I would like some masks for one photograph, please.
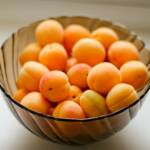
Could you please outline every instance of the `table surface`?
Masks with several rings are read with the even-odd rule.
[[[84,146],[80,146],[76,147],[74,146],[60,145],[45,141],[35,136],[24,128],[14,117],[7,107],[6,103],[4,101],[1,92],[0,95],[0,149],[3,150],[35,150],[33,149],[40,150],[46,150],[50,149],[55,150],[61,149],[62,150],[76,149],[80,150],[81,149],[86,148],[86,150],[90,150],[99,149],[108,150],[113,148],[113,150],[140,150],[144,149],[145,150],[149,150],[150,148],[150,106],[150,94],[147,95],[147,99],[136,117],[132,120],[130,124],[120,132],[113,136],[101,142],[98,142],[90,145]],[[31,21],[31,19],[28,19],[23,22],[16,20],[18,19],[14,20],[11,24],[12,19],[11,21],[1,21],[3,16],[1,17],[0,15],[0,43],[2,43],[10,34],[10,33],[14,31],[28,20]],[[149,31],[144,28],[140,29],[136,28],[134,30],[139,34],[146,43],[147,47],[150,47],[149,38],[150,40],[150,31]],[[8,15],[5,11],[5,15],[8,16]],[[10,14],[11,10],[9,10]],[[79,16],[79,11],[78,14]]]

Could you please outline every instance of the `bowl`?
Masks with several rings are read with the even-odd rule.
[[[134,103],[128,107],[113,113],[103,116],[96,117],[83,119],[61,119],[31,111],[13,100],[11,97],[16,90],[16,81],[20,67],[18,57],[21,51],[25,45],[31,42],[35,41],[34,32],[36,27],[42,20],[40,20],[31,24],[27,26],[23,27],[16,32],[11,35],[2,45],[0,49],[0,88],[2,91],[4,101],[5,100],[13,114],[20,123],[26,128],[34,134],[42,138],[56,143],[69,144],[75,144],[75,145],[92,143],[96,141],[100,141],[111,136],[115,134],[122,129],[134,118],[141,107],[144,101],[150,87],[149,80],[146,85],[142,89],[138,91],[139,99]],[[78,16],[74,17],[62,17],[52,18],[58,21],[65,27],[70,24],[75,23],[81,24],[87,28],[91,31],[101,26],[109,27],[115,30],[118,34],[121,39],[126,40],[132,42],[136,46],[139,51],[141,57],[141,61],[147,66],[150,72],[150,53],[145,47],[144,43],[135,33],[131,32],[125,27],[121,25],[104,20]],[[62,126],[58,129],[58,124]]]

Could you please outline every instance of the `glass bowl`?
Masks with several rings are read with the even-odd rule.
[[[28,109],[16,102],[11,98],[12,94],[16,91],[16,81],[20,67],[18,61],[18,57],[20,52],[26,44],[35,41],[34,32],[36,27],[42,20],[23,27],[13,34],[5,41],[1,47],[0,52],[0,89],[2,90],[3,96],[10,109],[18,121],[26,128],[34,134],[40,137],[53,142],[65,144],[88,144],[96,141],[100,141],[113,135],[125,127],[136,115],[143,103],[150,87],[149,80],[143,89],[138,91],[139,99],[134,103],[128,107],[118,111],[105,116],[101,116],[92,118],[82,119],[60,119],[34,112]],[[136,46],[139,51],[141,57],[141,61],[147,66],[149,70],[150,60],[150,53],[145,47],[144,43],[135,33],[131,32],[125,27],[121,25],[113,23],[109,21],[84,17],[68,17],[64,16],[62,17],[52,18],[57,20],[65,27],[70,24],[75,23],[81,24],[87,28],[91,31],[101,26],[106,26],[111,28],[115,30],[118,34],[121,39],[126,40],[132,42]]]

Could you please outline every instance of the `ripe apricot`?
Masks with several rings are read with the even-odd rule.
[[[63,102],[62,102],[58,104],[54,110],[53,115],[54,117],[59,118],[69,118],[76,119],[74,118],[79,119],[84,118],[85,116],[83,111],[79,104],[76,103],[72,101],[68,100]]]
[[[86,90],[80,97],[80,105],[88,117],[94,117],[104,115],[108,113],[108,110],[106,105],[105,98],[96,92],[92,90]]]
[[[92,32],[92,37],[96,39],[97,40],[102,43],[106,50],[111,46],[111,44],[119,40],[119,38],[117,34],[113,29],[106,27],[101,27],[97,29]]]
[[[47,114],[49,110],[51,107],[50,103],[45,99],[44,98],[41,94],[42,93],[36,92],[32,92],[28,94],[21,100],[21,104],[29,109],[31,109],[31,110],[45,114]]]
[[[79,94],[74,98],[68,100],[71,100],[79,104],[80,98],[82,94],[81,92],[80,94]]]
[[[68,59],[67,62],[66,71],[67,71],[73,66],[76,64],[77,64],[77,60],[74,58],[72,57]]]
[[[44,45],[48,44],[55,42],[60,43],[63,41],[64,34],[64,31],[62,26],[58,21],[51,19],[47,20],[46,20],[40,23],[37,27],[35,31],[35,35],[37,42],[42,46],[46,46]]]
[[[41,50],[41,47],[36,43],[30,43],[32,44],[28,44],[21,52],[19,58],[20,64],[22,65],[27,62],[30,61],[38,61],[39,54]]]
[[[133,103],[138,99],[138,95],[136,91],[131,85],[123,83],[119,83],[121,84],[118,84],[112,88],[110,92],[108,94],[106,98],[106,103],[110,111],[113,112],[117,111],[123,108],[125,108],[132,104]]]
[[[79,96],[80,96],[82,92],[80,88],[76,86],[72,85],[70,86],[70,90],[69,99],[70,99],[76,102],[80,101],[79,100]]]
[[[107,94],[112,87],[121,82],[121,77],[120,72],[113,64],[106,62],[102,63],[101,63],[93,67],[90,71],[88,75],[87,80],[88,85],[91,89],[96,91],[102,94]]]
[[[51,115],[53,114],[54,108],[52,107],[48,110],[48,114]]]
[[[13,95],[13,99],[18,102],[20,102],[23,98],[24,96],[28,94],[28,91],[25,89],[20,89],[16,91]]]
[[[125,63],[129,61],[135,60],[139,60],[140,58],[137,48],[131,43],[126,41],[118,41],[114,43],[110,46],[110,47],[108,51],[108,60],[112,63],[119,68]]]
[[[74,46],[76,42],[83,38],[87,38],[90,37],[90,33],[89,30],[84,27],[80,25],[75,24],[71,24],[73,25],[70,25],[65,29],[64,34],[64,45],[68,52],[68,54],[71,54],[73,46]]]
[[[76,58],[78,63],[86,63],[92,66],[93,66],[99,63],[104,61],[105,57],[105,50],[102,44],[96,40],[95,39],[85,38],[80,40],[74,45],[73,50],[73,54],[72,52],[73,57],[75,57]]]
[[[44,64],[46,66],[51,70],[64,70],[66,68],[67,62],[67,53],[62,45],[61,45],[57,43],[52,43],[54,44],[49,44],[44,47],[41,52],[39,56],[39,59],[40,63]]]
[[[77,64],[70,68],[67,73],[70,83],[74,85],[79,86],[81,88],[86,88],[87,86],[87,77],[89,72],[91,68],[88,64],[80,63],[81,64]]]
[[[146,66],[141,62],[137,61],[130,61],[128,62],[123,65],[122,66],[120,69],[121,74],[122,78],[122,82],[130,84],[136,89],[139,89],[143,87],[147,81],[148,79],[148,70]]]
[[[40,91],[44,96],[45,97],[50,101],[55,102],[57,102],[67,99],[69,95],[70,85],[70,84],[68,80],[68,78],[66,74],[60,71],[53,71],[49,72],[43,75],[40,81],[39,87],[40,89]]]
[[[41,78],[43,75],[44,74],[47,72],[49,72],[49,70],[43,65],[37,62],[32,61],[28,61],[30,62],[25,63],[21,69],[19,73],[18,79],[17,82],[17,87],[20,88],[27,89],[25,90],[32,91],[37,91],[39,88],[39,82]]]
[[[56,108],[54,109],[53,113],[53,117],[59,118],[76,119],[80,119],[85,118],[85,115],[81,107],[80,106],[80,105],[73,101],[69,100],[62,102],[58,104]],[[71,138],[79,135],[81,131],[81,124],[78,122],[74,122],[68,121],[70,122],[64,121],[56,121],[56,123],[58,127],[64,136],[69,137]]]

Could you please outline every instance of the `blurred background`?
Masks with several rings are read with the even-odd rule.
[[[76,15],[91,16],[89,17],[103,18],[108,19],[124,24],[130,28],[130,29],[142,34],[143,34],[143,32],[147,33],[148,32],[146,31],[150,29],[150,1],[148,0],[0,0],[0,26],[1,30],[2,30],[8,27],[8,29],[10,32],[15,30],[21,26],[42,18],[45,18],[51,16],[70,15],[68,16]],[[11,26],[10,30],[9,26]]]
[[[77,15],[86,16],[97,18],[107,19],[126,25],[131,30],[135,31],[146,43],[146,47],[150,48],[150,0],[8,0],[0,0],[0,44],[13,32],[19,28],[37,20],[52,16],[73,16]],[[0,150],[34,150],[32,149],[40,150],[49,150],[47,149],[58,150],[76,149],[79,150],[84,148],[82,147],[78,147],[62,146],[44,141],[36,137],[29,132],[20,125],[10,112],[7,107],[0,93]],[[149,150],[150,148],[150,121],[149,116],[150,112],[149,109],[150,103],[149,98],[150,94],[149,93],[147,100],[139,113],[129,126],[119,133],[103,142],[83,147],[87,150],[99,149],[108,150],[113,148],[113,150],[128,150],[126,149],[135,150],[142,150],[140,149]]]

